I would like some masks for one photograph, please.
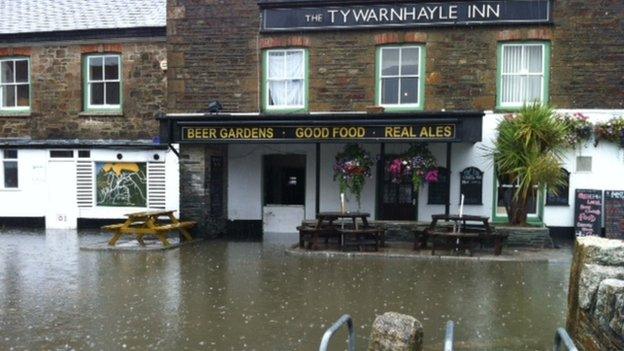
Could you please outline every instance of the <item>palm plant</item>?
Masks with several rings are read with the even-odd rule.
[[[497,128],[498,135],[489,153],[492,157],[497,171],[499,184],[512,184],[510,195],[505,197],[504,201],[510,224],[515,225],[527,224],[528,204],[535,189],[546,187],[549,191],[555,192],[565,183],[561,169],[563,152],[566,147],[566,126],[555,118],[552,108],[538,104],[534,104],[523,107],[517,114],[506,115]],[[499,187],[499,193],[504,190]]]

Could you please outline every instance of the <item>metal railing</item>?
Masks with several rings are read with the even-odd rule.
[[[553,351],[561,351],[563,346],[565,346],[565,350],[572,351],[578,351],[573,341],[567,332],[564,328],[558,328],[555,337],[554,342],[554,346]]]
[[[348,351],[355,351],[355,343],[356,337],[352,319],[350,315],[346,314],[338,319],[334,324],[327,329],[323,336],[319,349],[319,351],[327,351],[330,340],[333,336],[342,326],[346,324],[348,328],[349,337],[348,338]]]
[[[453,351],[454,328],[454,322],[452,321],[448,321],[446,325],[446,329],[444,343],[444,351]]]

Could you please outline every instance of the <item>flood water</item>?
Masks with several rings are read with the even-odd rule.
[[[104,241],[108,236],[70,231],[23,231],[0,229],[0,350],[83,350],[317,350],[324,330],[343,313],[352,314],[357,330],[358,351],[366,349],[371,323],[376,315],[390,310],[416,316],[424,325],[426,350],[441,350],[445,321],[455,320],[457,350],[550,350],[555,328],[564,325],[569,262],[549,263],[480,262],[447,260],[423,261],[406,259],[301,257],[286,255],[284,249],[296,241],[295,235],[266,235],[264,242],[205,242],[163,252],[103,252],[79,251],[80,243]],[[345,350],[345,332],[333,341],[334,350]]]

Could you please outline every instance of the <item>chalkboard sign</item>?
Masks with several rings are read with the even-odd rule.
[[[602,190],[581,189],[577,189],[575,196],[575,232],[576,236],[600,236],[601,232],[602,212]]]
[[[211,156],[210,163],[210,213],[211,217],[216,218],[223,217],[224,212],[223,209],[223,190],[224,186],[223,181],[223,156]]]
[[[604,195],[605,217],[605,229],[607,238],[618,239],[624,239],[624,191],[615,191],[607,190]]]
[[[564,183],[560,186],[556,195],[551,192],[547,192],[546,203],[547,206],[569,206],[569,185],[570,173],[566,170],[562,168],[561,170],[564,176]]]
[[[464,204],[469,205],[482,205],[482,194],[483,172],[475,167],[469,167],[460,172],[460,197],[462,193],[465,197]]]
[[[431,183],[429,185],[428,200],[428,204],[437,204],[444,205],[448,203],[449,197],[449,172],[446,168],[440,167],[438,169],[439,174],[438,181],[439,182]]]

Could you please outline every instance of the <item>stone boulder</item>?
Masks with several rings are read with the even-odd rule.
[[[619,240],[613,240],[596,237],[577,238],[571,270],[568,302],[567,329],[580,350],[600,351],[605,350],[624,350],[624,242]]]
[[[422,350],[423,336],[423,329],[421,324],[418,320],[411,316],[393,312],[388,312],[377,317],[373,323],[370,338],[368,351],[418,351]]]

